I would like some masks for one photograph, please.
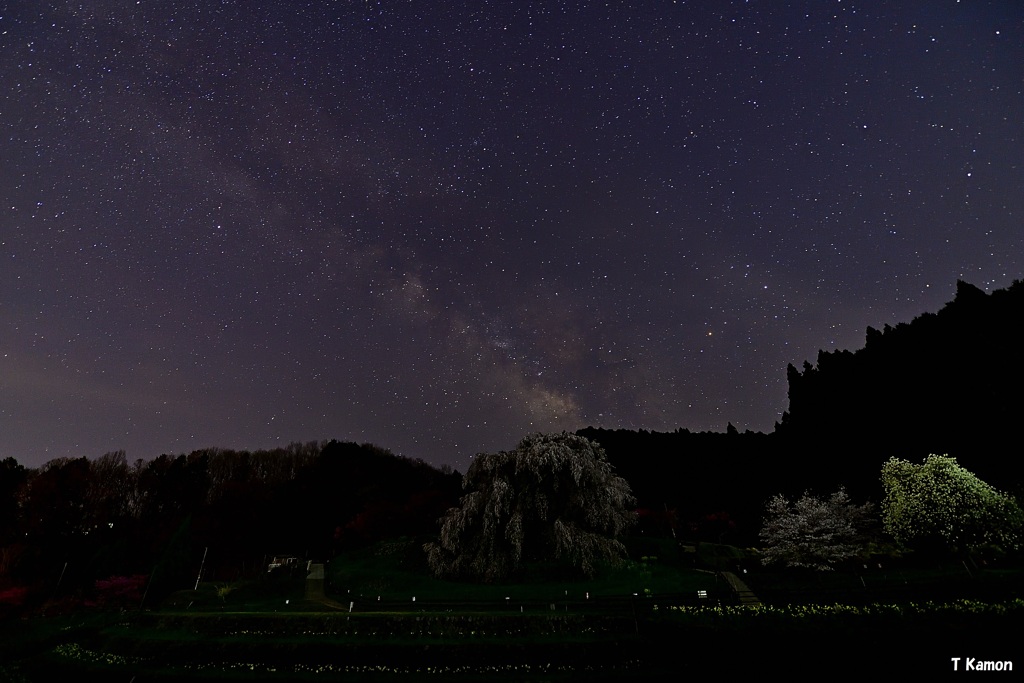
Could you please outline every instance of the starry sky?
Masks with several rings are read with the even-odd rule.
[[[93,457],[124,448],[130,460],[209,447],[256,449],[329,438],[373,442],[396,453],[464,471],[474,453],[511,449],[526,433],[586,427],[770,431],[787,406],[786,365],[815,359],[818,349],[860,348],[866,327],[906,321],[951,299],[960,278],[991,292],[1024,275],[1024,5],[1016,0],[832,0],[587,2],[512,0],[449,1],[7,0],[0,9],[0,452],[32,467],[58,457]]]

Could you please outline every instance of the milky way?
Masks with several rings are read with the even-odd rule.
[[[1024,274],[1024,6],[1015,1],[615,2],[155,2],[128,0],[41,3],[15,0],[0,18],[0,452],[27,465],[124,449],[131,460],[213,446],[251,449],[329,438],[373,442],[397,453],[464,470],[473,453],[511,448],[526,433],[587,427],[770,430],[786,406],[785,369],[827,349],[860,347],[866,326],[906,321],[951,299],[959,278],[991,291]]]

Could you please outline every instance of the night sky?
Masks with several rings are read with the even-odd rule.
[[[329,438],[375,443],[396,453],[465,470],[472,454],[512,448],[526,433],[594,427],[770,431],[787,405],[786,365],[815,359],[818,349],[860,348],[867,325],[905,322],[952,299],[959,278],[991,292],[1024,275],[1024,3],[962,0],[602,2],[294,1],[7,0],[0,9],[0,452],[32,467],[58,457],[93,457],[124,448],[130,460],[209,447],[256,449]]]

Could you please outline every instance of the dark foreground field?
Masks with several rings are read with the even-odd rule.
[[[796,608],[745,607],[652,609],[638,615],[576,614],[451,614],[447,613],[359,614],[301,612],[269,614],[219,614],[144,613],[56,618],[6,625],[0,680],[37,681],[90,679],[116,681],[229,680],[350,680],[354,681],[431,680],[676,680],[688,673],[754,674],[777,670],[819,675],[836,672],[939,674],[951,672],[951,657],[1006,662],[1021,668],[1019,634],[1024,623],[1024,601],[1000,605],[963,602],[950,605],[866,608],[808,607]]]
[[[113,612],[78,610],[58,616],[8,619],[0,623],[0,681],[102,680],[131,682],[192,680],[395,681],[678,681],[690,675],[760,675],[777,671],[799,680],[854,673],[872,675],[892,672],[922,676],[953,675],[953,657],[965,668],[969,660],[1024,672],[1019,633],[1024,632],[1024,602],[1019,571],[959,572],[949,568],[802,575],[789,572],[744,574],[767,601],[744,605],[707,563],[647,555],[589,582],[546,580],[495,587],[439,582],[403,566],[401,558],[383,547],[345,558],[330,568],[327,594],[310,593],[304,579],[202,585],[169,597],[158,610]]]

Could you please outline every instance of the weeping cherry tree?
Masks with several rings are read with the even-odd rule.
[[[603,449],[595,442],[573,434],[563,433],[549,435],[537,434],[524,438],[514,451],[477,455],[464,478],[465,493],[460,507],[450,509],[442,519],[439,541],[425,545],[430,567],[438,576],[467,578],[492,582],[520,574],[527,563],[554,560],[566,563],[585,575],[593,575],[598,560],[617,561],[626,552],[619,539],[635,521],[635,514],[630,508],[634,501],[627,481],[615,475]]]

